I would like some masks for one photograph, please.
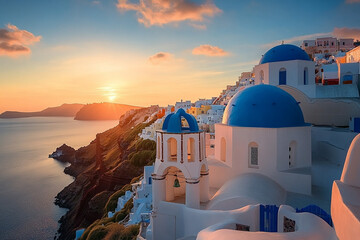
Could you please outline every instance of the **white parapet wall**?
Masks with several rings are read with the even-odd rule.
[[[251,231],[259,231],[259,205],[251,205],[235,210],[228,211],[208,210],[202,210],[189,208],[182,204],[180,204],[162,201],[159,205],[159,211],[153,214],[152,218],[153,234],[153,239],[160,240],[168,240],[189,237],[196,237],[201,230],[210,226],[230,219],[237,223],[246,225],[250,227]]]
[[[254,232],[250,227],[250,231],[242,231],[236,230],[236,226],[239,222],[229,219],[223,221],[213,225],[199,232],[197,236],[197,240],[225,240],[229,239],[248,240],[261,240],[265,239],[278,240],[338,240],[335,231],[327,223],[317,216],[310,213],[296,213],[295,209],[289,206],[282,205],[279,209],[278,218],[278,232],[260,232],[258,231]],[[295,231],[286,233],[282,231],[284,226],[283,222],[284,216],[295,222]]]

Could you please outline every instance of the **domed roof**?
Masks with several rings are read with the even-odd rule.
[[[191,115],[186,113],[181,107],[175,114],[173,113],[169,114],[165,119],[163,125],[162,130],[171,133],[194,132],[199,132],[199,128],[196,120],[194,116]],[[186,127],[182,126],[182,118],[184,118],[187,122],[189,126],[190,127]]]
[[[302,60],[311,61],[308,55],[305,51],[298,47],[294,45],[288,44],[284,44],[273,47],[265,53],[261,59],[259,64],[263,64],[266,63],[283,61],[298,60]]]
[[[272,128],[308,126],[304,121],[302,112],[296,100],[287,92],[275,86],[262,84],[249,87],[237,93],[229,102],[225,110],[222,123],[230,126],[249,127]]]

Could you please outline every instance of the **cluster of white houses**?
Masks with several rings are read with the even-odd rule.
[[[326,189],[330,193],[329,186],[335,178],[329,173],[325,173],[324,169],[336,172],[336,177],[341,173],[342,167],[332,169],[331,161],[337,161],[342,166],[349,146],[356,133],[346,130],[311,126],[307,121],[313,124],[323,121],[325,126],[334,120],[325,120],[334,109],[327,108],[339,106],[345,101],[353,107],[345,113],[339,114],[337,123],[349,121],[349,117],[360,117],[357,81],[347,85],[321,86],[315,84],[315,64],[304,51],[295,46],[283,44],[268,51],[254,69],[254,86],[244,86],[231,98],[226,107],[222,122],[215,125],[214,154],[206,154],[206,138],[204,132],[199,130],[196,119],[182,110],[170,114],[166,117],[161,130],[156,132],[157,154],[153,176],[153,207],[151,224],[143,235],[147,239],[261,239],[351,239],[358,234],[359,218],[356,208],[345,200],[354,196],[359,202],[360,196],[357,188],[360,165],[353,157],[360,155],[357,147],[350,148],[348,155],[352,155],[351,160],[347,160],[343,175],[351,169],[350,181],[341,180],[337,185],[340,190],[332,193],[339,205],[331,205],[335,229],[314,214],[299,214],[291,207],[286,205],[298,206],[299,202],[317,203],[326,209],[330,209],[330,200],[318,193]],[[276,233],[259,232],[261,223],[259,209],[261,205],[281,205],[278,214],[282,217]],[[294,224],[293,234],[283,233],[289,222]],[[311,105],[325,108],[321,113],[323,117],[312,111]],[[341,150],[333,145],[336,137],[339,145],[346,146]],[[338,211],[348,211],[348,215],[341,215]],[[355,187],[341,187],[349,184]]]
[[[244,73],[235,86],[230,86],[217,98],[211,100],[211,104],[226,105],[221,122],[215,123],[214,132],[207,135],[199,126],[199,118],[184,111],[192,107],[198,107],[201,113],[209,103],[205,100],[196,106],[187,101],[178,103],[175,111],[168,111],[166,115],[155,123],[151,138],[156,141],[156,160],[153,168],[148,168],[138,194],[132,219],[140,220],[141,207],[149,214],[149,198],[152,202],[149,226],[141,229],[138,239],[156,240],[183,239],[326,239],[338,239],[343,240],[354,239],[360,235],[360,136],[355,137],[360,130],[360,106],[358,82],[359,68],[352,73],[351,83],[340,70],[338,85],[315,84],[315,63],[304,50],[293,45],[282,44],[267,51],[251,73]],[[295,208],[301,208],[313,203],[331,213],[333,223],[311,213],[298,213]],[[317,39],[315,47],[341,47],[341,41]],[[263,213],[271,205],[277,206],[273,220],[267,218],[270,213]],[[267,231],[263,229],[275,222],[275,230]],[[345,127],[352,123],[352,131]],[[357,53],[352,53],[355,59]]]

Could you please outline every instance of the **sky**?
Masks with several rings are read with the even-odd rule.
[[[302,40],[328,36],[360,39],[360,0],[335,0],[319,1],[271,0],[123,0],[0,0],[0,113],[7,110],[18,111],[36,111],[66,103],[80,103],[111,102],[143,106],[173,104],[181,99],[195,101],[200,98],[209,98],[218,95],[227,85],[234,84],[242,72],[251,71],[266,51],[282,42],[300,45]]]

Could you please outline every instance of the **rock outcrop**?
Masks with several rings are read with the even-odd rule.
[[[96,220],[101,218],[105,214],[104,208],[109,196],[127,184],[135,177],[139,176],[143,172],[143,167],[135,166],[129,159],[129,155],[136,151],[136,144],[140,141],[138,136],[142,129],[156,120],[151,119],[145,123],[143,119],[149,119],[154,113],[158,111],[157,107],[134,110],[132,114],[128,114],[122,118],[119,125],[111,129],[97,135],[97,138],[88,145],[75,151],[73,159],[70,166],[65,169],[65,172],[75,177],[75,180],[58,194],[55,199],[55,204],[61,207],[70,209],[60,220],[59,239],[74,239],[75,235],[75,230],[81,228],[86,228]],[[58,149],[71,152],[67,146],[62,146]]]

